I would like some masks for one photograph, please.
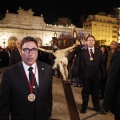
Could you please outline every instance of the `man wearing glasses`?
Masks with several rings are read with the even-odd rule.
[[[0,87],[0,120],[7,120],[9,119],[9,115],[11,112],[11,120],[48,120],[51,115],[52,107],[52,67],[49,65],[45,63],[39,61],[35,61],[37,60],[38,52],[38,45],[36,40],[32,37],[25,37],[21,42],[20,50],[20,54],[22,59],[22,61],[14,65],[9,67],[4,71]]]

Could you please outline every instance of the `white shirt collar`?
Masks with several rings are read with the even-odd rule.
[[[30,66],[26,64],[22,61],[24,69],[28,79],[29,79],[29,73],[28,69],[29,67],[33,67],[33,73],[36,74],[36,81],[39,87],[39,82],[38,69],[36,63],[37,65],[36,61],[32,66]],[[36,68],[36,73],[35,71]]]
[[[88,47],[89,53],[90,51],[91,48],[92,50],[94,54],[94,45],[92,48],[90,47]]]
[[[26,64],[22,61],[24,69],[26,70],[24,71],[28,71],[29,66],[30,67],[33,67],[33,72],[35,70],[36,62],[31,66],[30,66]]]

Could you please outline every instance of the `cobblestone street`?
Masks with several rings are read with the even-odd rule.
[[[70,120],[69,115],[68,109],[64,93],[61,79],[59,78],[54,77],[53,82],[53,106],[52,119],[65,120]],[[89,107],[86,114],[82,114],[79,112],[80,119],[81,120],[114,120],[113,117],[114,116],[110,113],[106,114],[108,115],[103,115],[99,114],[92,110],[91,111],[92,106],[91,97],[90,98],[89,105],[88,105]],[[81,99],[81,88],[77,87],[74,87],[72,84],[71,87],[73,92],[77,107],[78,111],[79,111],[80,111],[81,107],[82,100]],[[102,100],[100,100],[100,104],[102,104]]]

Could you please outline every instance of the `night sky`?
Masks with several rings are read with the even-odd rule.
[[[22,9],[27,10],[31,8],[36,16],[41,16],[39,15],[43,14],[44,20],[47,24],[51,24],[57,21],[57,19],[61,17],[65,17],[69,18],[74,25],[79,26],[80,18],[83,14],[85,19],[89,14],[95,14],[102,11],[103,12],[109,13],[114,12],[114,8],[119,7],[120,7],[120,0],[0,0],[0,14],[2,14],[6,13],[7,8],[8,9],[10,13],[17,13],[17,11],[19,8],[20,5]]]

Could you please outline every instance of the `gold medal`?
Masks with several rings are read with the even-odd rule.
[[[32,87],[35,88],[35,86]]]
[[[94,58],[90,57],[90,61],[93,61],[93,59]]]
[[[36,97],[36,96],[32,93],[28,95],[28,100],[31,102],[35,101]]]

